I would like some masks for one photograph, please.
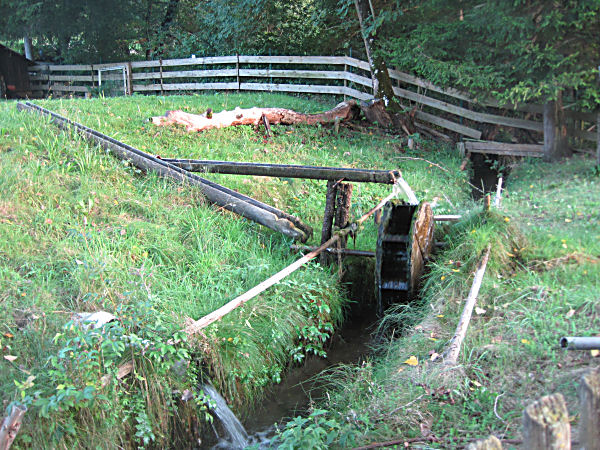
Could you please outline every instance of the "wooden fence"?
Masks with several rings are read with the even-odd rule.
[[[165,93],[209,90],[258,91],[339,95],[365,101],[372,99],[372,83],[368,63],[348,56],[264,56],[233,55],[225,56],[129,62],[105,64],[67,65],[39,64],[30,68],[33,89],[43,94],[64,95],[84,95],[98,88],[99,80],[123,82],[123,93]],[[540,143],[537,154],[542,151],[543,119],[543,105],[535,104],[500,105],[494,99],[476,99],[471,95],[456,89],[439,87],[426,80],[395,70],[390,70],[390,76],[395,84],[394,91],[397,96],[418,107],[416,113],[417,125],[428,130],[431,125],[456,133],[467,139],[480,140],[486,125],[509,127],[530,133],[529,139]],[[567,110],[566,115],[570,124],[569,136],[585,141],[598,142],[597,113]],[[109,68],[122,68],[118,73],[100,73]]]

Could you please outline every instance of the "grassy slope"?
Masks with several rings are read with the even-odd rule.
[[[131,304],[120,321],[130,341],[139,334],[155,343],[150,348],[172,348],[163,340],[182,325],[186,316],[197,319],[266,278],[295,259],[287,250],[288,241],[273,232],[204,203],[198,191],[139,173],[74,136],[61,132],[37,116],[16,112],[15,103],[1,102],[0,115],[0,304],[5,312],[0,320],[2,354],[17,356],[15,362],[0,361],[0,379],[4,407],[22,394],[53,400],[43,426],[32,426],[38,412],[34,404],[20,438],[21,445],[33,439],[33,446],[50,438],[75,445],[123,443],[152,436],[168,439],[160,413],[150,411],[150,392],[163,399],[173,357],[135,356],[150,369],[141,374],[157,373],[155,389],[143,376],[114,389],[111,396],[94,397],[81,412],[65,404],[65,389],[82,390],[87,385],[100,393],[99,378],[105,373],[111,356],[103,350],[100,370],[74,360],[85,355],[87,362],[98,363],[79,343],[74,349],[67,341],[79,332],[62,328],[73,311],[117,310]],[[429,149],[427,157],[443,163],[451,172],[444,172],[420,160],[397,160],[402,154],[395,140],[345,131],[339,135],[321,127],[274,127],[275,137],[268,144],[248,126],[191,135],[173,128],[155,129],[143,119],[177,107],[192,111],[251,106],[286,106],[305,111],[317,111],[333,106],[281,95],[214,95],[185,97],[137,97],[126,99],[56,100],[42,102],[47,107],[151,153],[172,156],[387,168],[400,167],[418,195],[427,199],[440,195],[441,210],[451,210],[442,193],[454,201],[465,198],[465,176],[458,171],[458,157]],[[276,381],[289,362],[303,326],[315,323],[311,300],[328,303],[332,311],[322,317],[335,323],[341,319],[343,300],[333,274],[313,264],[216,325],[210,327],[199,343],[190,346],[197,359],[204,360],[220,390],[240,409],[251,404],[269,382]],[[324,195],[323,182],[225,177],[214,175],[213,179],[298,215],[318,230]],[[357,216],[368,209],[388,188],[377,186],[357,186],[352,212]],[[374,248],[373,228],[370,224],[357,242],[365,248]],[[124,394],[127,388],[147,398],[146,410]],[[58,370],[47,359],[61,349]],[[22,382],[32,374],[37,379],[16,389],[13,380]],[[112,359],[130,359],[121,349]],[[160,331],[148,336],[143,334],[153,327]],[[421,150],[406,156],[423,157]]]
[[[452,447],[463,444],[467,439],[495,434],[501,437],[520,437],[522,410],[529,403],[546,394],[560,391],[565,397],[575,426],[578,412],[576,391],[578,379],[587,368],[599,366],[597,360],[588,352],[565,351],[557,345],[561,336],[593,336],[600,332],[600,180],[594,175],[591,158],[575,157],[558,165],[534,161],[523,163],[511,174],[501,209],[488,215],[476,211],[448,230],[446,238],[451,245],[432,264],[424,295],[423,307],[400,307],[387,317],[388,323],[404,331],[402,337],[384,346],[378,359],[360,368],[345,368],[331,376],[332,386],[328,401],[321,406],[330,412],[311,421],[313,429],[322,427],[324,416],[332,420],[327,426],[338,430],[338,443],[349,435],[357,442],[383,441],[432,435],[441,440],[433,446]],[[489,241],[493,244],[492,253],[477,305],[480,310],[474,314],[460,357],[458,369],[450,370],[430,360],[433,353],[442,353],[454,331],[471,283],[471,273]],[[299,433],[300,426],[289,424],[287,434]],[[406,364],[411,356],[417,357],[418,366]]]

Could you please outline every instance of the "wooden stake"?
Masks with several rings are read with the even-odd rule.
[[[496,194],[494,200],[494,207],[498,208],[500,207],[502,188],[503,178],[499,176],[498,181]]]
[[[270,138],[272,135],[269,121],[266,115],[264,113],[262,116],[262,121],[264,125],[265,129],[265,133],[267,138]]]
[[[491,245],[488,245],[485,253],[477,268],[469,294],[466,300],[464,308],[455,333],[447,349],[444,354],[444,358],[445,364],[452,365],[456,365],[461,348],[463,342],[469,325],[473,310],[475,306],[478,294],[485,272],[491,249]]]
[[[0,428],[0,450],[8,450],[16,437],[22,424],[23,417],[28,408],[23,405],[13,405],[12,409],[9,415],[4,419]]]
[[[586,449],[592,449],[600,447],[600,372],[596,369],[589,372],[582,376],[579,388],[580,417],[579,424],[579,439],[581,448]]]
[[[596,164],[599,168],[600,166],[600,114],[599,112],[597,117],[596,124]]]
[[[335,216],[335,226],[340,229],[342,229],[348,226],[350,215],[351,200],[353,188],[353,185],[348,183],[341,183],[337,185],[337,192]],[[340,248],[346,248],[347,244],[347,237],[345,236],[339,239]]]
[[[555,394],[543,397],[530,405],[525,409],[523,417],[523,444],[522,448],[530,450],[548,450],[571,449],[571,437],[569,419],[565,401],[561,393]]]
[[[337,191],[336,187],[336,182],[330,180],[327,183],[327,188],[325,208],[322,228],[321,245],[328,241],[331,238],[335,209]],[[330,262],[327,253],[322,253],[320,256],[320,261],[321,265],[326,265]]]

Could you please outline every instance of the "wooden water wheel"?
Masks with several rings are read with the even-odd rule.
[[[425,264],[428,259],[434,244],[434,219],[432,209],[428,203],[413,205],[402,202],[394,201],[388,203],[384,208],[378,234],[376,257],[375,277],[377,302],[377,312],[381,316],[388,307],[395,303],[409,301],[419,288]]]

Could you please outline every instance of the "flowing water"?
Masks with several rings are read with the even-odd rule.
[[[216,390],[213,386],[206,384],[201,387],[205,394],[211,397],[215,405],[212,409],[215,415],[217,416],[227,435],[227,439],[221,438],[218,444],[213,447],[214,448],[244,449],[249,443],[249,437],[245,429],[241,423],[229,408],[225,400]]]

